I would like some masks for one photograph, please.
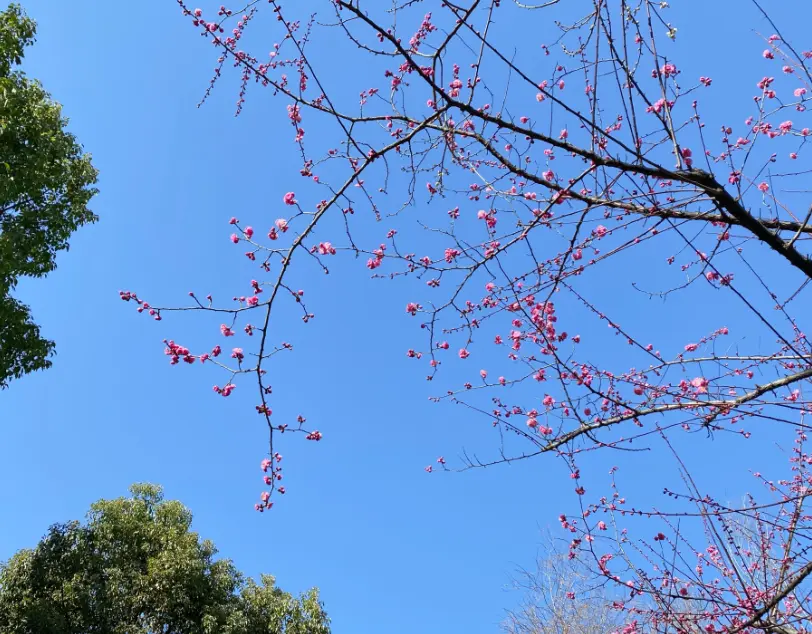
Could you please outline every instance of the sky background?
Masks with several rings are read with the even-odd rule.
[[[437,391],[404,355],[420,342],[420,334],[403,314],[404,296],[397,285],[368,279],[361,262],[337,265],[337,275],[307,279],[317,320],[279,335],[296,346],[274,383],[275,407],[284,417],[303,412],[326,437],[318,444],[290,438],[282,445],[288,493],[270,515],[255,513],[266,437],[249,400],[216,398],[209,387],[223,377],[202,367],[169,367],[161,339],[212,346],[219,320],[168,315],[156,324],[119,300],[118,290],[132,289],[154,304],[185,304],[187,291],[224,297],[247,292],[252,273],[228,239],[231,215],[263,228],[278,216],[282,193],[302,186],[286,148],[291,145],[282,102],[253,89],[242,117],[234,118],[235,81],[224,82],[202,109],[195,107],[210,78],[215,56],[170,0],[146,0],[136,5],[118,2],[29,0],[24,5],[39,25],[37,44],[27,52],[25,67],[63,104],[72,129],[100,169],[99,195],[92,204],[101,222],[78,232],[49,278],[21,286],[20,297],[30,303],[45,336],[56,339],[58,352],[52,369],[15,382],[0,398],[4,437],[0,450],[0,508],[4,509],[0,559],[35,543],[51,523],[81,517],[95,499],[125,495],[129,483],[145,481],[163,484],[167,497],[180,500],[194,512],[196,529],[248,574],[271,573],[288,592],[319,586],[336,633],[492,632],[519,597],[505,590],[517,566],[531,566],[545,529],[574,504],[561,464],[552,460],[529,461],[508,467],[429,476],[422,469],[442,454],[451,461],[465,445],[488,446],[488,424],[464,415],[458,408],[428,402]],[[674,0],[674,18],[684,39],[682,65],[713,76],[721,98],[705,111],[707,121],[726,113],[731,95],[749,96],[759,75],[719,41],[723,34],[749,39],[749,60],[762,48],[751,27],[764,28],[747,3],[730,0],[702,4],[702,19],[697,19],[699,2]],[[775,14],[791,34],[812,12],[799,1]],[[342,72],[354,72],[338,60],[324,72],[340,89]],[[728,323],[697,323],[695,337],[743,318],[731,315]],[[663,345],[683,345],[667,329],[660,333]],[[722,465],[750,451],[735,444]],[[330,40],[314,40],[313,47],[329,54]],[[362,236],[379,241],[379,225]],[[672,326],[686,317],[671,309]],[[627,315],[645,329],[645,317]]]

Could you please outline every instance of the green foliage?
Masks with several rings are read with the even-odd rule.
[[[276,587],[272,576],[263,576],[260,583],[244,579],[229,560],[215,560],[216,547],[190,530],[192,515],[179,501],[164,501],[160,487],[134,484],[131,497],[93,503],[84,526],[78,522],[54,525],[34,550],[21,550],[0,569],[0,631],[4,634],[155,634],[329,634],[329,622],[315,589],[297,598]]]
[[[54,343],[42,337],[37,325],[32,321],[29,308],[9,296],[21,277],[42,277],[54,269],[56,252],[68,249],[69,236],[81,226],[97,219],[87,206],[96,192],[97,172],[73,135],[66,131],[67,119],[62,115],[61,108],[39,84],[15,68],[21,63],[25,48],[33,43],[36,25],[17,4],[0,13],[0,387],[6,387],[9,380],[51,365]]]

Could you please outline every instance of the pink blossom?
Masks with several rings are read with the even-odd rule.
[[[236,235],[238,234],[231,234],[230,239],[235,244],[239,242],[239,237]]]
[[[324,255],[336,255],[336,250],[330,242],[323,242],[319,244],[318,249],[319,254]]]
[[[293,192],[288,192],[283,196],[283,200],[286,205],[290,205],[291,206],[297,204],[298,201],[295,200],[295,193]]]
[[[406,307],[406,312],[410,313],[414,317],[418,311],[423,307],[417,303],[413,302],[409,302]]]
[[[678,71],[676,67],[673,63],[666,63],[661,67],[660,72],[666,77],[670,77],[670,76],[678,74]]]
[[[260,299],[256,296],[251,296],[246,299],[246,304],[249,306],[253,307],[257,305],[259,300]]]
[[[691,385],[696,389],[697,393],[707,393],[708,389],[707,389],[709,382],[707,378],[701,377],[696,377],[691,380]]]
[[[594,229],[593,232],[598,238],[602,238],[603,237],[608,233],[608,229],[604,226],[600,225]]]
[[[769,185],[765,182],[761,182],[757,187],[760,191],[766,193],[769,189]]]
[[[691,343],[684,346],[684,350],[687,352],[692,352],[698,349],[698,344],[694,343]]]
[[[459,350],[458,354],[459,358],[464,359],[469,358],[470,354],[465,348]]]

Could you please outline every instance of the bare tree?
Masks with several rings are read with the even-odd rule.
[[[545,537],[534,570],[523,570],[514,581],[515,588],[525,593],[519,609],[510,611],[502,629],[509,634],[607,634],[623,626],[622,612],[612,609],[611,592],[605,579],[596,579],[590,568],[578,560],[568,556],[566,545],[549,534]]]

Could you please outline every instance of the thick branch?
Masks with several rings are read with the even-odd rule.
[[[724,400],[695,401],[665,404],[644,410],[632,411],[591,424],[582,426],[553,440],[541,450],[545,452],[554,450],[582,435],[629,420],[644,416],[691,408],[716,408],[713,418],[723,411],[729,411],[756,399],[769,392],[805,379],[812,377],[812,366],[798,373],[780,378],[770,383],[760,386],[736,399]]]

